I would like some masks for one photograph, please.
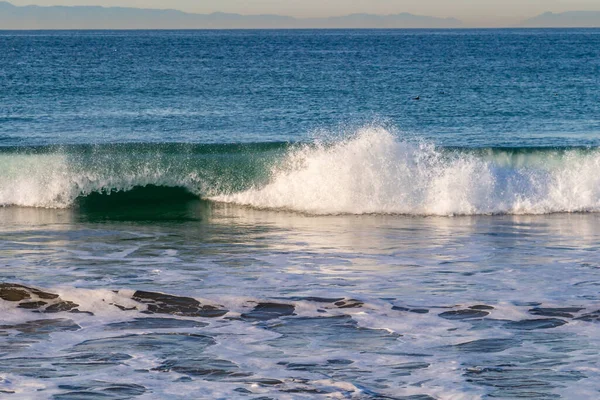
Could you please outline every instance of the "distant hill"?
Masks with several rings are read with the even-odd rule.
[[[360,14],[352,14],[347,16],[313,19],[297,20],[301,24],[306,24],[310,27],[323,28],[457,28],[462,27],[462,22],[457,19],[451,18],[439,18],[415,15],[407,13],[401,13],[399,14],[386,15]]]
[[[48,7],[36,6],[15,6],[8,2],[0,1],[0,30],[48,29],[234,29],[277,28],[289,29],[300,28],[455,28],[463,26],[460,20],[449,18],[439,18],[413,15],[406,13],[382,16],[367,14],[356,14],[340,17],[300,19],[286,16],[272,15],[244,15],[224,13],[195,14],[169,9],[164,10],[92,6],[52,6]]]
[[[600,27],[600,11],[569,11],[571,12],[556,13],[548,12],[522,22],[519,26],[528,27]]]

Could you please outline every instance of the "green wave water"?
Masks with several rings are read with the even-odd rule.
[[[58,208],[67,208],[73,206],[77,198],[102,194],[108,195],[150,185],[157,187],[183,188],[197,196],[209,196],[218,193],[239,191],[266,180],[269,165],[284,153],[288,145],[283,143],[259,143],[244,145],[215,144],[211,145],[167,144],[127,144],[27,147],[13,147],[0,149],[0,204],[7,206],[20,206]]]

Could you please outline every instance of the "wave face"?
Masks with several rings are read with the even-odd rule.
[[[134,205],[148,202],[154,196],[163,204],[169,202],[165,195],[188,201],[187,193],[213,201],[269,209],[282,209],[311,214],[395,214],[418,215],[537,214],[564,212],[600,212],[600,149],[563,148],[485,149],[441,148],[429,143],[400,140],[398,135],[381,127],[366,127],[338,140],[292,145],[278,143],[243,145],[121,145],[85,146],[42,149],[6,149],[0,153],[0,204],[6,206],[65,208],[86,204],[125,202]],[[140,195],[107,197],[122,192],[138,191],[143,187],[150,187]],[[184,191],[160,191],[160,187],[180,188]]]
[[[116,201],[126,202],[130,205],[149,203],[153,199],[162,203],[168,202],[165,196],[172,195],[183,200],[187,197],[179,191],[161,191],[156,188],[180,188],[196,196],[208,196],[242,190],[253,184],[259,184],[268,178],[265,174],[272,159],[284,152],[286,145],[277,143],[267,144],[239,145],[129,144],[88,146],[70,146],[55,148],[10,148],[0,151],[0,205],[48,208],[67,208],[82,204],[97,205],[103,201],[114,206]],[[123,196],[124,192],[137,191],[145,187],[150,187],[140,195]],[[104,195],[104,200],[97,198]]]

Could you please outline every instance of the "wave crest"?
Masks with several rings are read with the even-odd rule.
[[[474,149],[437,147],[430,143],[401,140],[396,134],[380,127],[365,127],[352,135],[333,142],[319,142],[290,146],[279,144],[272,145],[179,147],[170,145],[129,145],[44,152],[0,152],[0,205],[54,208],[67,208],[80,203],[77,199],[104,194],[130,191],[145,187],[179,188],[184,191],[146,191],[143,197],[117,196],[114,201],[143,202],[146,195],[174,196],[176,204],[183,193],[219,202],[269,209],[281,209],[317,215],[334,214],[474,215],[481,214],[540,214],[562,212],[598,212],[600,208],[600,149]],[[96,203],[109,201],[102,197]]]
[[[364,128],[352,137],[331,145],[320,144],[303,146],[289,152],[284,162],[272,169],[270,184],[236,193],[214,196],[213,200],[261,208],[285,209],[312,214],[357,214],[456,215],[495,214],[539,214],[559,212],[600,211],[600,176],[596,173],[600,164],[600,153],[596,151],[584,153],[578,150],[558,151],[545,151],[538,155],[512,155],[508,153],[440,149],[428,143],[416,144],[398,140],[394,134],[383,128]]]

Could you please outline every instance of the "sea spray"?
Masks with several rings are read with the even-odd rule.
[[[402,135],[382,127],[368,126],[334,140],[289,145],[282,143],[260,143],[244,145],[148,145],[134,144],[74,147],[28,151],[0,151],[0,204],[6,206],[68,208],[77,204],[79,198],[125,192],[144,187],[183,189],[198,198],[262,209],[280,209],[310,214],[389,214],[422,215],[538,214],[565,212],[596,212],[600,210],[600,150],[596,148],[496,148],[484,149],[439,147],[429,142],[404,139]],[[136,196],[120,197],[117,201],[132,201]],[[151,191],[164,197],[175,192]]]
[[[289,152],[285,160],[272,169],[270,183],[237,193],[212,197],[214,200],[262,208],[291,210],[311,214],[370,214],[443,215],[510,214],[541,214],[546,213],[596,211],[600,210],[600,178],[595,174],[600,162],[600,151],[538,149],[538,153],[513,155],[507,150],[486,152],[469,149],[442,149],[428,143],[416,143],[400,140],[398,136],[383,128],[368,127],[360,130],[352,136],[330,145],[318,144],[301,146]]]

